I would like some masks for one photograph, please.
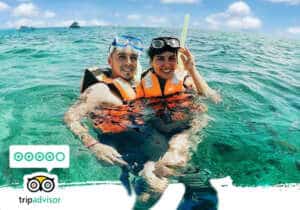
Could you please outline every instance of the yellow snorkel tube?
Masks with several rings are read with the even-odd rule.
[[[180,39],[181,43],[181,47],[185,47],[185,43],[187,35],[188,27],[190,16],[189,14],[186,14],[184,18],[184,22],[183,29],[181,35],[181,41]]]
[[[179,46],[183,48],[185,47],[185,43],[187,36],[188,27],[190,16],[189,14],[186,14],[184,18],[184,22],[182,31],[181,35],[180,44],[182,46]],[[181,57],[180,58],[181,53],[179,51],[178,56],[178,69],[180,70],[184,70],[184,66],[182,62]]]

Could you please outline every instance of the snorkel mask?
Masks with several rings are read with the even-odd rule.
[[[150,46],[148,50],[148,54],[151,59],[152,60],[155,55],[160,54],[166,51],[174,52],[177,53],[180,47],[180,40],[175,37],[160,37],[152,39]]]
[[[151,44],[151,46],[150,47],[154,49],[160,49],[168,47],[176,49],[180,48],[180,43],[179,39],[178,39],[174,37],[158,37],[160,38],[156,38],[152,39]]]
[[[109,54],[111,54],[115,49],[119,49],[121,50],[127,48],[131,49],[131,50],[139,55],[143,52],[143,44],[141,39],[131,36],[126,35],[122,35],[120,36],[116,36],[111,44],[109,48]]]

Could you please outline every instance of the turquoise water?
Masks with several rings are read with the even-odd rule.
[[[194,29],[189,31],[187,44],[195,56],[198,69],[212,87],[219,90],[224,101],[220,104],[216,105],[207,101],[209,108],[209,114],[213,119],[205,129],[197,137],[202,140],[193,156],[192,162],[195,166],[208,169],[212,172],[212,177],[222,177],[230,175],[236,185],[270,185],[282,183],[300,183],[300,41],[277,39],[252,34],[236,33],[206,32]],[[69,169],[55,169],[51,172],[59,174],[60,182],[75,182],[118,179],[119,169],[115,167],[103,168],[95,158],[65,126],[63,122],[63,114],[78,98],[80,79],[86,67],[103,65],[106,61],[109,42],[115,34],[127,34],[138,35],[148,44],[153,37],[161,35],[180,35],[180,29],[100,27],[96,28],[82,28],[77,30],[61,29],[41,29],[28,32],[21,32],[13,30],[0,30],[0,185],[15,184],[22,182],[23,175],[40,169],[9,169],[8,152],[10,144],[69,144],[71,149],[71,163]],[[148,58],[144,55],[141,60],[143,68],[148,67]]]

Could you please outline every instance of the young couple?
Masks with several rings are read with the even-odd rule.
[[[111,68],[87,70],[82,84],[80,98],[66,113],[64,119],[70,130],[82,140],[83,144],[93,152],[99,161],[106,165],[119,165],[125,171],[130,171],[138,177],[135,181],[134,186],[137,197],[135,208],[149,208],[158,200],[167,186],[169,177],[180,175],[180,171],[186,166],[190,156],[190,149],[193,145],[189,139],[191,135],[205,126],[205,122],[197,122],[195,116],[207,111],[204,105],[196,102],[199,95],[211,98],[216,103],[220,101],[220,97],[218,93],[209,87],[196,68],[194,57],[188,49],[180,47],[180,41],[174,37],[159,37],[152,39],[148,51],[150,62],[150,68],[144,72],[139,80],[135,80],[139,63],[138,59],[143,50],[142,41],[136,37],[128,36],[119,36],[114,38],[109,48],[108,63]],[[100,131],[97,139],[91,135],[88,128],[83,125],[81,121],[86,116],[93,120],[95,128]],[[143,116],[149,108],[154,113],[150,120],[145,120]],[[142,125],[146,125],[148,129],[141,129]],[[178,65],[180,58],[183,66]]]

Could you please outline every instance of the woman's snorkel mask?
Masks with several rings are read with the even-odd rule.
[[[162,53],[166,51],[173,52],[177,53],[180,47],[180,40],[175,37],[160,37],[152,39],[150,46],[148,50],[148,54],[151,60],[152,60],[154,56]]]

